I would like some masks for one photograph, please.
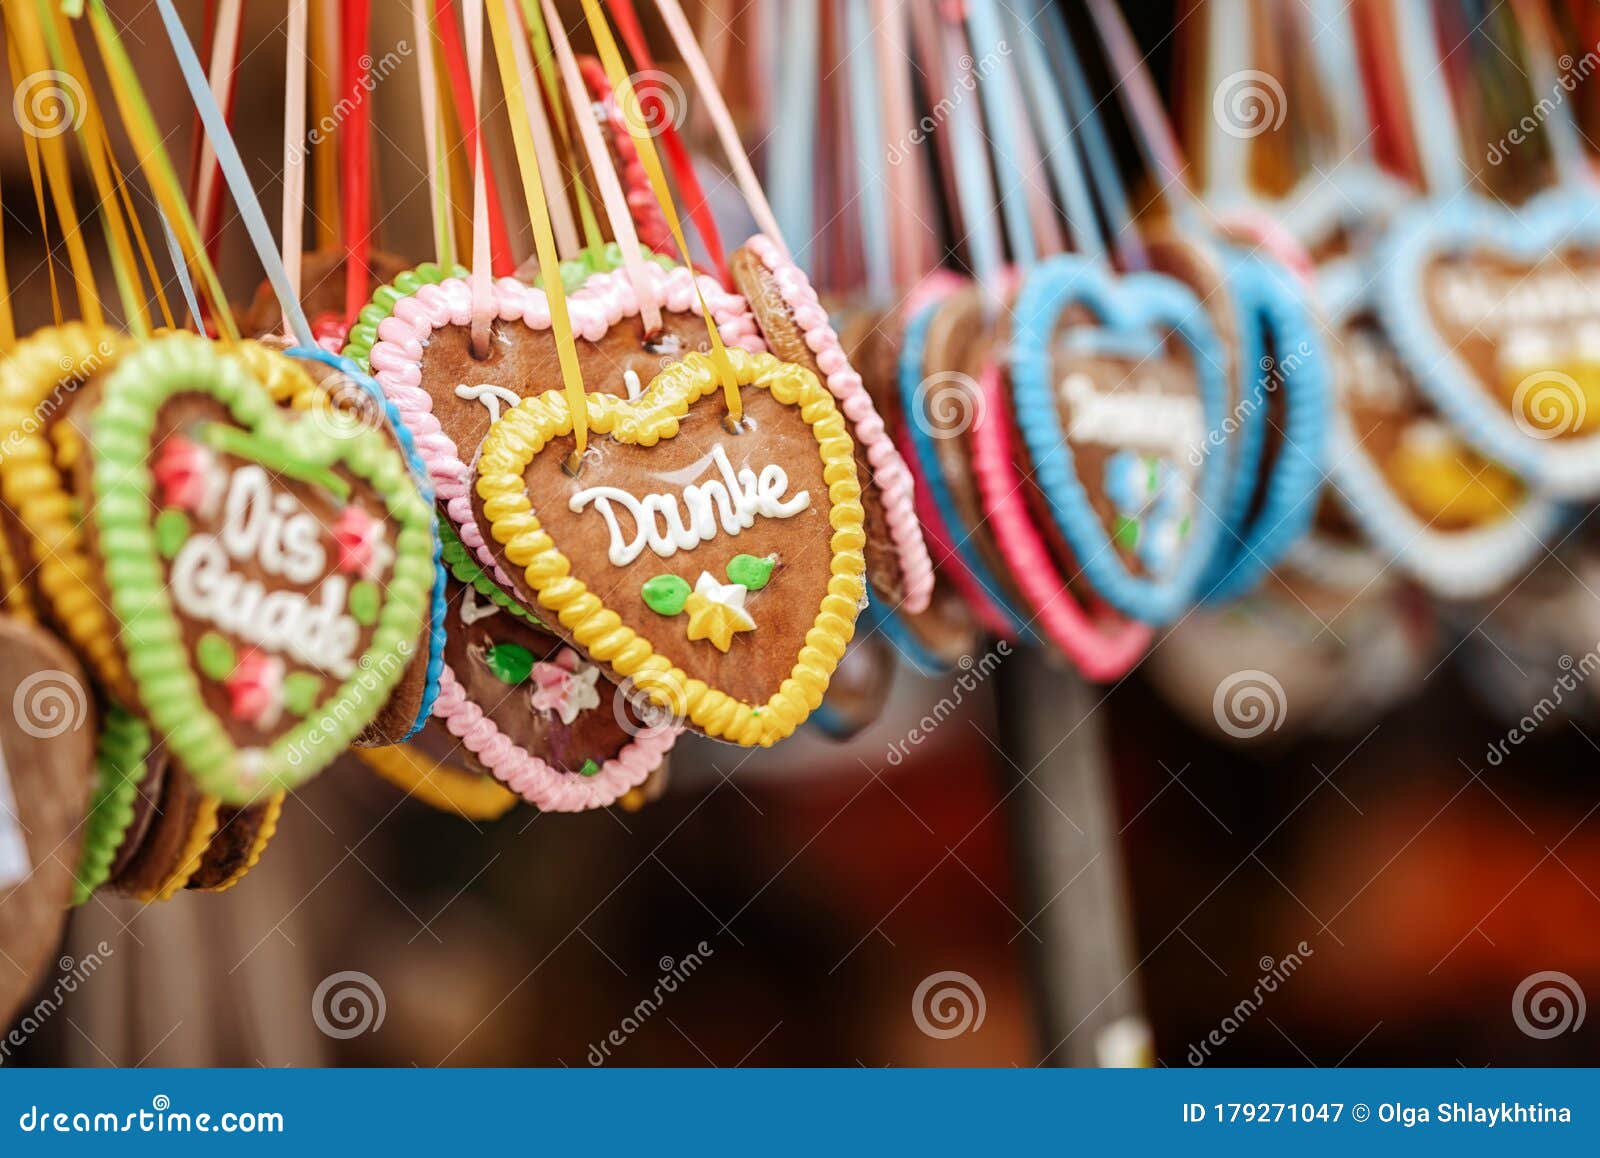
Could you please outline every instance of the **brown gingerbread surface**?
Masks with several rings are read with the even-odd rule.
[[[0,718],[0,952],[0,1022],[6,1023],[55,954],[70,901],[93,779],[96,713],[85,673],[71,653],[42,628],[0,617],[0,698],[13,709]]]
[[[749,303],[770,352],[783,361],[807,368],[826,386],[826,378],[783,296],[774,277],[757,255],[741,245],[730,258],[729,269],[736,286]],[[874,473],[866,448],[856,440],[854,451],[862,487],[867,575],[874,597],[896,606],[904,600],[904,588],[897,548],[892,536],[880,492],[873,482]],[[849,339],[840,334],[840,344],[852,366],[860,373],[854,354],[860,336],[858,319]]]
[[[597,768],[626,748],[643,725],[612,682],[566,643],[453,579],[448,584],[446,662],[465,693],[509,740],[563,772],[580,775],[589,760]],[[569,670],[580,708],[569,722],[558,709],[533,703],[540,686],[538,675],[543,664]],[[463,746],[449,755],[451,763],[477,766],[472,753]],[[536,665],[532,674],[522,675],[515,662],[524,655]],[[593,697],[582,694],[585,687],[593,689]],[[515,682],[508,682],[508,675],[522,676]],[[626,719],[634,733],[621,726]]]
[[[421,378],[443,432],[456,444],[461,461],[471,464],[491,425],[491,409],[483,401],[458,395],[456,387],[492,384],[524,398],[564,387],[553,332],[531,329],[520,322],[496,322],[492,326],[489,354],[481,360],[472,355],[470,327],[450,326],[434,331],[423,352]],[[697,313],[662,310],[662,331],[649,339],[638,316],[619,319],[597,343],[579,336],[575,341],[585,391],[629,397],[627,374],[631,370],[641,390],[648,389],[657,372],[691,350],[703,352],[710,348],[705,320]]]
[[[1466,364],[1476,385],[1494,400],[1513,413],[1519,406],[1540,434],[1560,440],[1594,434],[1600,421],[1594,390],[1582,384],[1600,368],[1600,251],[1568,244],[1533,264],[1490,251],[1438,255],[1422,268],[1423,304],[1438,336]],[[1517,393],[1524,381],[1535,387],[1551,382],[1552,372],[1569,373],[1580,396],[1563,400],[1550,422]]]
[[[592,436],[578,478],[568,475],[563,464],[575,448],[572,437],[554,438],[529,464],[523,478],[537,517],[578,578],[624,622],[683,672],[749,704],[765,704],[787,678],[820,609],[830,579],[831,547],[830,502],[816,437],[797,409],[780,403],[766,389],[744,389],[744,432],[730,435],[723,427],[725,412],[720,393],[694,402],[678,425],[678,433],[649,447],[623,443],[606,436]],[[663,558],[647,546],[626,564],[613,564],[608,556],[614,538],[597,502],[572,511],[572,497],[595,488],[615,488],[639,501],[650,494],[669,495],[683,513],[683,488],[721,482],[725,473],[713,457],[719,447],[734,474],[781,468],[787,476],[783,499],[794,500],[804,491],[809,504],[789,517],[756,516],[753,524],[735,534],[726,531],[719,520],[713,538]],[[660,575],[679,575],[692,589],[703,572],[726,584],[728,563],[737,555],[776,559],[769,584],[747,595],[744,605],[756,628],[735,634],[726,654],[707,639],[689,640],[686,614],[661,615],[645,604],[643,583]],[[535,607],[536,595],[495,545],[520,599]],[[620,506],[615,513],[620,537],[632,540],[639,529],[636,521]],[[481,498],[473,491],[475,518],[486,527]]]

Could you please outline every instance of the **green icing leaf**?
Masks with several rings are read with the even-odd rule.
[[[282,690],[285,704],[291,713],[303,717],[309,715],[316,706],[316,700],[322,684],[318,677],[308,672],[294,672],[284,678]]]
[[[1128,550],[1134,549],[1137,545],[1140,535],[1140,527],[1137,520],[1123,515],[1118,515],[1114,527],[1114,539],[1118,546]]]
[[[691,588],[687,581],[678,575],[662,574],[647,580],[642,587],[642,598],[650,609],[664,616],[675,616],[683,610]]]
[[[586,759],[579,770],[579,774],[587,777],[591,777],[599,773],[601,767],[592,759]]]
[[[196,645],[196,660],[202,675],[213,681],[220,681],[230,677],[236,665],[236,655],[233,646],[220,634],[208,631],[201,636]]]
[[[155,521],[155,530],[158,550],[162,557],[169,560],[175,557],[189,537],[191,530],[189,519],[183,510],[175,508],[168,508],[161,511]]]
[[[352,617],[362,626],[368,626],[375,622],[379,614],[381,601],[378,586],[369,580],[360,580],[351,586],[348,599],[349,611]]]
[[[769,582],[776,562],[776,557],[757,557],[747,554],[740,554],[733,557],[727,565],[727,577],[730,583],[740,584],[750,591],[760,590]]]
[[[516,644],[500,643],[491,645],[487,650],[486,661],[492,674],[504,683],[515,686],[524,682],[530,677],[535,658],[528,649]]]

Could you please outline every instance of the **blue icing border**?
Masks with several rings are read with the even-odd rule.
[[[916,418],[918,390],[924,378],[924,349],[933,317],[947,299],[938,298],[922,306],[907,323],[897,365],[897,381],[904,418],[904,425],[921,468],[921,478],[944,524],[955,551],[973,578],[1010,623],[1020,638],[1032,644],[1040,641],[1031,624],[1031,619],[1011,604],[974,543],[976,528],[968,526],[961,517],[940,465],[932,435]]]
[[[1448,202],[1422,201],[1400,214],[1377,247],[1375,276],[1378,316],[1420,387],[1475,448],[1545,489],[1558,491],[1561,497],[1584,497],[1600,492],[1600,435],[1558,441],[1537,439],[1520,429],[1510,413],[1480,386],[1466,363],[1440,339],[1428,316],[1423,295],[1423,273],[1429,257],[1477,245],[1524,260],[1537,260],[1558,245],[1600,246],[1600,200],[1569,189],[1555,189],[1512,212],[1476,196],[1464,195]]]
[[[1239,309],[1241,331],[1249,330],[1251,344],[1239,348],[1256,350],[1256,358],[1240,362],[1241,411],[1248,400],[1254,408],[1240,432],[1247,437],[1236,468],[1240,473],[1228,518],[1237,549],[1221,552],[1206,581],[1206,603],[1219,602],[1251,592],[1307,532],[1314,521],[1327,458],[1327,428],[1332,410],[1331,371],[1323,335],[1300,285],[1277,262],[1229,247],[1222,256]],[[1254,519],[1248,514],[1271,419],[1266,374],[1278,375],[1276,389],[1284,393],[1283,441]],[[1273,363],[1266,365],[1269,334]]]
[[[378,402],[423,497],[430,506],[434,503],[434,489],[410,431],[401,420],[397,410],[375,381],[351,359],[317,347],[293,347],[284,352],[290,357],[315,362],[342,373]],[[429,650],[422,701],[418,714],[403,739],[409,739],[422,729],[431,716],[439,690],[439,681],[444,662],[446,599],[446,576],[442,556],[442,545],[436,518],[433,529],[435,580],[430,613]]]
[[[1059,255],[1037,266],[1025,279],[1015,306],[1010,364],[1019,428],[1055,524],[1072,549],[1084,574],[1109,603],[1131,618],[1158,625],[1173,621],[1191,605],[1217,550],[1222,526],[1216,513],[1226,506],[1230,481],[1226,456],[1208,455],[1199,468],[1195,510],[1180,559],[1168,574],[1158,577],[1134,575],[1127,569],[1091,506],[1085,488],[1077,476],[1055,404],[1050,345],[1057,320],[1073,304],[1088,307],[1108,332],[1129,334],[1153,328],[1169,330],[1190,348],[1208,431],[1220,428],[1226,417],[1227,397],[1223,349],[1207,314],[1189,287],[1162,274],[1138,273],[1116,278],[1091,260],[1075,255]]]
[[[873,598],[869,595],[868,605],[860,612],[860,618],[869,632],[875,630],[881,632],[905,661],[922,676],[937,676],[954,670],[956,663],[948,663],[923,645],[900,619],[896,611],[883,605],[881,601]]]
[[[1378,466],[1361,450],[1336,401],[1330,436],[1335,495],[1355,523],[1386,558],[1397,562],[1432,591],[1447,598],[1473,598],[1492,593],[1531,564],[1551,536],[1576,515],[1561,503],[1532,495],[1502,522],[1471,531],[1439,532],[1425,525],[1393,492]],[[1353,260],[1327,267],[1319,277],[1318,289],[1327,329],[1331,333],[1362,309],[1374,287],[1365,270]]]

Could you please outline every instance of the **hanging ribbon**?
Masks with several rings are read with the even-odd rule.
[[[231,122],[238,49],[243,21],[243,0],[222,0],[216,10],[208,1],[207,18],[211,32],[212,44],[208,69],[214,99]],[[217,180],[219,171],[208,134],[197,130],[195,155],[191,176],[191,201],[213,263],[217,262],[221,236],[220,230],[221,202]]]
[[[1393,6],[1402,81],[1409,113],[1410,135],[1422,167],[1422,175],[1430,195],[1447,199],[1466,187],[1467,174],[1459,158],[1459,126],[1440,55],[1430,0],[1394,0]]]
[[[443,169],[441,111],[438,93],[432,33],[427,12],[427,0],[410,0],[413,36],[417,44],[419,72],[418,83],[420,110],[429,193],[430,224],[433,233],[435,261],[447,270],[453,263],[453,247],[450,229],[448,181],[447,170]]]
[[[877,36],[867,5],[851,0],[845,4],[847,37],[856,48],[847,55],[848,83],[857,137],[855,150],[858,172],[859,220],[866,263],[868,295],[873,302],[884,303],[891,299],[893,283],[893,252],[890,241],[890,211],[888,203],[886,177],[881,166],[885,156],[884,126],[880,111],[878,79],[873,68],[874,56],[864,47]]]
[[[659,332],[662,324],[660,305],[645,268],[646,264],[626,197],[595,118],[581,114],[577,119],[580,138],[597,182],[613,235],[621,251],[625,273],[634,288],[646,334],[652,336]],[[578,106],[586,90],[574,55],[564,30],[552,8],[547,10],[548,28],[565,85],[574,106]]]
[[[200,285],[217,326],[228,341],[236,342],[240,336],[227,299],[207,254],[201,236],[130,58],[103,0],[87,0],[90,25],[127,134],[144,169],[159,209],[175,237],[183,259],[174,263],[180,270],[191,266],[200,272]],[[195,69],[199,85],[209,100],[209,90],[195,60]],[[182,25],[172,13],[174,23],[181,33]]]
[[[723,243],[707,197],[695,169],[692,158],[672,118],[673,111],[657,96],[653,105],[659,111],[654,115],[647,115],[647,123],[658,131],[676,182],[686,202],[686,211],[724,288],[731,288],[732,282],[727,268]],[[646,73],[662,73],[651,53],[632,0],[611,0],[610,9],[624,43],[639,68]],[[647,93],[642,99],[648,102],[651,96]]]
[[[522,117],[510,117],[515,154],[532,225],[544,292],[550,307],[552,333],[554,337],[576,446],[567,467],[576,475],[587,446],[587,400],[561,276],[555,238],[533,149],[530,127]],[[512,109],[522,107],[521,78],[514,66],[510,46],[510,20],[516,15],[515,0],[491,0],[488,13],[491,32],[495,42],[502,86]]]
[[[369,289],[368,261],[371,244],[371,87],[369,79],[371,56],[366,52],[370,14],[370,0],[342,0],[340,87],[350,109],[339,129],[341,169],[342,216],[346,249],[345,284],[345,322],[351,326],[367,300]]]
[[[283,194],[280,236],[286,286],[290,301],[299,302],[301,298],[302,240],[305,198],[306,118],[309,13],[306,0],[289,0],[285,70],[285,114],[283,138]],[[295,337],[289,311],[283,312],[285,332],[291,337]]]
[[[265,215],[258,201],[222,112],[215,100],[199,60],[171,0],[155,0],[185,81],[212,143],[224,176],[259,259],[279,299],[281,308],[298,345],[312,348],[316,343],[278,255],[278,251]],[[214,280],[216,275],[207,261],[205,268],[208,277]],[[237,340],[236,329],[229,338]]]
[[[562,257],[577,257],[580,248],[577,229],[568,200],[562,193],[564,182],[563,167],[535,77],[533,59],[530,50],[531,32],[528,37],[516,36],[511,37],[514,60],[522,93],[525,114],[531,126],[534,149],[545,187],[555,192],[548,199],[559,252]],[[581,181],[574,179],[574,188],[582,189]]]
[[[684,234],[660,160],[642,119],[639,102],[615,41],[597,0],[583,0],[585,17],[595,41],[599,56],[611,82],[640,159],[673,237],[690,272],[708,334],[711,358],[722,384],[730,423],[737,426],[743,415],[739,385],[716,324],[694,272]],[[774,244],[782,245],[775,237]]]
[[[529,41],[533,49],[536,67],[563,154],[569,158],[573,167],[577,164],[568,126],[562,87],[539,0],[520,0]],[[604,239],[581,177],[574,171],[569,183],[574,192],[587,248],[596,253],[604,247]]]
[[[678,0],[655,0],[672,38],[690,73],[707,114],[711,120],[739,188],[757,224],[785,257],[790,256],[775,216],[741,142],[737,128],[717,85],[710,67],[701,51]],[[586,13],[592,6],[585,0]]]
[[[803,255],[810,247],[814,233],[812,213],[815,167],[807,162],[815,150],[818,103],[816,97],[820,22],[817,0],[789,0],[780,6],[784,51],[780,54],[775,107],[781,110],[782,131],[774,133],[767,142],[769,179],[776,218],[787,237],[798,240]],[[814,263],[796,258],[803,269]]]
[[[91,263],[72,196],[70,166],[61,134],[28,132],[24,126],[23,138],[41,217],[44,221],[44,192],[48,189],[68,252],[81,319],[92,325],[102,324],[103,315]],[[37,22],[38,13],[21,4],[5,5],[13,90],[26,95],[29,78],[48,77],[51,70]],[[70,119],[77,113],[70,94],[60,95],[61,115]],[[42,94],[45,100],[54,99],[49,91]]]
[[[455,27],[452,0],[435,0],[435,27],[440,39],[447,76],[457,110],[465,153],[469,161],[481,157],[485,172],[484,179],[489,240],[487,251],[491,259],[491,270],[495,276],[509,275],[514,267],[506,226],[491,163],[485,150],[479,150],[479,127],[482,120],[477,96],[474,91],[467,56],[463,53],[461,38]]]

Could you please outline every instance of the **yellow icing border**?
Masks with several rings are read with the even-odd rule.
[[[423,803],[440,811],[455,813],[469,820],[493,820],[505,815],[521,798],[490,776],[471,772],[434,760],[410,744],[352,750],[362,763],[376,775]]]
[[[77,322],[41,330],[18,344],[10,356],[0,363],[0,495],[29,534],[39,592],[66,636],[102,680],[116,687],[127,686],[126,670],[108,609],[97,594],[73,498],[64,486],[54,450],[39,421],[39,412],[65,382],[81,380],[110,367],[132,347],[124,336],[109,327],[93,327]]]
[[[169,900],[185,887],[199,867],[203,856],[218,828],[219,801],[216,797],[200,796],[196,817],[185,844],[175,862],[176,866],[169,876],[156,888],[134,894],[134,898],[142,902],[163,901]],[[174,768],[171,774],[181,774]]]
[[[706,734],[748,746],[767,746],[790,735],[819,703],[852,635],[864,596],[864,518],[852,442],[833,398],[810,370],[732,348],[728,352],[739,386],[765,388],[781,403],[797,407],[815,436],[829,493],[832,555],[828,590],[789,676],[765,705],[753,706],[686,674],[630,628],[572,573],[571,563],[542,529],[526,490],[523,472],[550,439],[571,434],[572,422],[565,396],[556,390],[525,399],[501,417],[483,442],[476,485],[492,535],[538,596],[540,605],[553,611],[578,646],[675,712],[680,711]],[[589,429],[619,441],[648,447],[677,434],[679,421],[693,404],[723,388],[714,363],[707,355],[692,353],[661,371],[637,401],[595,393],[586,395]]]
[[[265,810],[257,829],[256,835],[243,863],[232,875],[217,885],[195,890],[210,893],[223,893],[234,887],[257,865],[267,846],[276,833],[286,793],[278,792],[264,802]]]

